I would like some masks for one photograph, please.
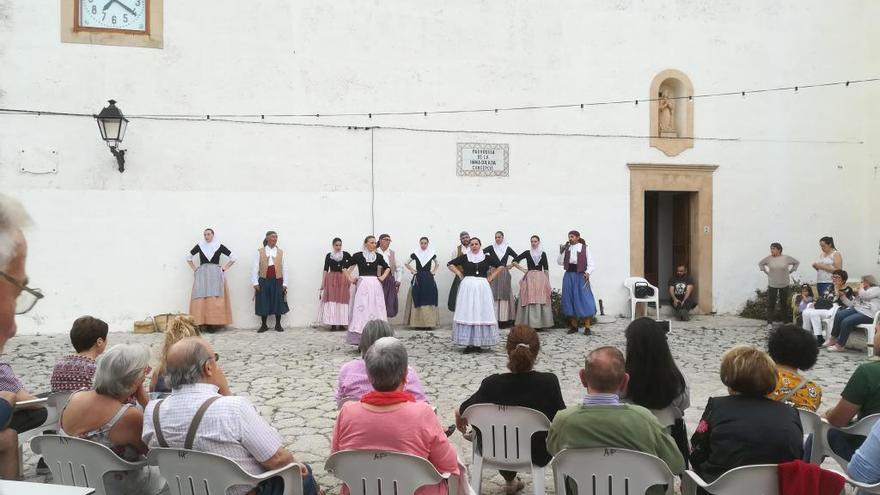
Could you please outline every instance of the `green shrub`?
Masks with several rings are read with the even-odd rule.
[[[767,306],[768,292],[767,288],[755,290],[755,296],[745,302],[744,306],[738,315],[745,318],[762,320],[767,321]],[[793,311],[791,303],[791,296],[800,292],[800,284],[796,283],[789,286],[789,299],[785,302],[788,309],[786,315],[791,315]]]

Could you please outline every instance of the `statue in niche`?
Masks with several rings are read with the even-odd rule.
[[[674,100],[672,100],[672,92],[668,85],[661,85],[659,89],[659,98],[658,107],[659,117],[658,121],[659,125],[659,137],[679,137],[675,128],[674,115]]]

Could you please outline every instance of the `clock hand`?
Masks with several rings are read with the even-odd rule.
[[[136,12],[120,1],[118,0],[111,0],[113,1],[119,5],[133,15],[136,15]]]
[[[109,0],[104,6],[102,10],[106,12],[110,6],[115,0]]]

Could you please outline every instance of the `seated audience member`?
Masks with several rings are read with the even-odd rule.
[[[151,448],[161,447],[184,448],[189,428],[195,428],[193,445],[185,447],[198,451],[218,454],[231,459],[249,473],[259,474],[286,466],[296,461],[293,455],[283,447],[281,435],[256,411],[255,405],[243,397],[221,395],[220,390],[228,390],[227,380],[218,362],[219,357],[208,342],[200,337],[186,337],[171,346],[166,355],[165,372],[172,391],[168,398],[150,401],[144,412],[143,441]],[[274,477],[255,486],[237,486],[226,492],[232,495],[242,495],[247,493],[280,494],[284,488],[282,478]],[[317,495],[317,486],[307,465],[303,470],[304,495]],[[204,408],[200,421],[194,423],[194,417]]]
[[[730,349],[722,356],[720,375],[722,383],[727,386],[730,396],[709,398],[702,417],[691,439],[692,447],[690,459],[694,470],[706,481],[713,481],[728,470],[741,466],[756,464],[776,464],[801,459],[803,452],[803,431],[797,411],[788,405],[765,398],[775,389],[777,378],[776,366],[765,353],[751,346],[739,345]]]
[[[861,289],[854,291],[854,298],[841,298],[848,307],[840,310],[835,314],[831,337],[824,345],[829,351],[836,352],[845,351],[844,347],[853,328],[861,324],[873,323],[873,318],[880,309],[880,288],[875,277],[867,275],[861,278]]]
[[[333,430],[331,444],[332,454],[341,450],[380,450],[407,453],[427,459],[441,473],[459,474],[457,455],[445,434],[436,415],[429,404],[415,401],[413,395],[405,391],[405,383],[407,375],[407,352],[402,343],[394,337],[383,337],[374,342],[364,357],[368,375],[374,390],[364,395],[359,402],[346,402],[339,411]],[[438,485],[424,486],[415,492],[420,495],[447,493],[446,481]],[[348,487],[344,487],[343,494],[349,493]]]
[[[86,439],[108,447],[121,458],[130,461],[142,460],[148,449],[141,438],[144,414],[126,400],[144,385],[149,358],[149,350],[144,346],[133,344],[117,344],[97,358],[94,379],[94,390],[85,390],[73,393],[63,410],[59,422],[59,434]],[[110,493],[150,495],[161,493],[165,486],[165,480],[160,477],[157,467],[148,466],[139,471],[113,473],[104,478]]]
[[[188,337],[198,337],[200,333],[193,317],[186,315],[177,315],[169,321],[164,336],[164,340],[158,363],[151,376],[149,388],[149,392],[167,393],[171,393],[171,388],[166,379],[165,364],[167,354],[172,345],[181,340]],[[228,388],[220,390],[221,395],[230,395]]]
[[[853,419],[859,419],[880,412],[880,361],[869,361],[859,365],[849,379],[837,404],[825,413],[825,417],[831,425],[838,427],[848,426]],[[828,435],[828,442],[830,446],[838,455],[847,460],[851,459],[854,452],[864,440],[864,436],[847,434],[836,430],[829,430]],[[880,324],[875,330],[873,346],[875,356],[880,356]]]
[[[92,388],[92,382],[96,366],[95,360],[107,347],[108,324],[101,320],[90,316],[84,316],[75,320],[70,331],[70,339],[76,353],[62,357],[55,364],[50,380],[51,392],[69,392]]]
[[[683,418],[684,412],[690,405],[690,391],[683,375],[676,365],[668,345],[665,327],[649,317],[635,319],[625,330],[626,346],[626,371],[630,375],[624,401],[648,408],[657,418],[661,425],[667,429],[675,441],[685,460],[686,465],[689,451],[686,430]]]
[[[337,408],[341,408],[346,401],[357,401],[365,394],[373,390],[367,372],[365,363],[363,359],[371,345],[377,340],[383,337],[394,337],[394,331],[388,322],[381,320],[371,320],[365,324],[359,345],[360,357],[347,362],[340,368],[336,393]],[[413,395],[417,401],[429,402],[426,396],[422,385],[416,372],[412,367],[408,367],[406,380],[405,391]]]
[[[476,392],[455,410],[456,425],[463,434],[467,431],[468,421],[460,415],[471,405],[488,403],[510,406],[522,406],[540,411],[552,422],[557,412],[565,408],[558,379],[553,373],[535,371],[534,366],[540,350],[540,341],[537,332],[529,326],[517,325],[512,328],[507,337],[506,349],[508,357],[507,368],[512,372],[491,375],[485,378]],[[536,433],[531,440],[532,462],[539,466],[546,466],[551,458],[546,449],[546,433]],[[524,488],[524,483],[516,477],[516,471],[499,471],[506,481],[505,492],[511,495]],[[480,432],[477,432],[477,442],[480,442]]]
[[[16,397],[14,393],[6,391],[0,391],[0,479],[7,480],[13,480],[17,478],[18,474],[18,434],[14,429],[7,427],[11,420],[16,402]]]
[[[822,400],[822,390],[819,385],[799,374],[798,370],[807,371],[815,365],[818,354],[818,350],[814,336],[802,328],[790,324],[778,327],[770,332],[768,339],[768,353],[776,364],[777,379],[775,388],[767,397],[773,400],[782,402],[800,409],[816,412]]]
[[[46,420],[48,416],[48,412],[46,408],[42,406],[32,406],[34,407],[22,408],[14,411],[8,427],[20,433],[36,428],[43,424]],[[36,399],[38,398],[28,392],[21,381],[16,375],[12,369],[10,363],[4,360],[0,359],[0,392],[9,392],[15,395],[16,403]]]
[[[688,275],[688,271],[684,264],[676,267],[675,273],[668,281],[668,292],[670,296],[670,300],[677,317],[682,321],[689,321],[690,317],[689,313],[696,305],[695,285],[692,277]]]
[[[822,346],[826,340],[823,335],[822,320],[830,317],[833,307],[837,306],[838,311],[839,310],[847,307],[843,300],[849,300],[853,298],[853,290],[846,285],[848,278],[848,273],[844,270],[835,270],[832,275],[832,279],[833,289],[823,294],[818,294],[812,305],[803,310],[802,315],[802,325],[804,329],[812,332],[816,336],[817,346]]]
[[[873,484],[880,482],[880,422],[877,422],[872,428],[867,438],[864,442],[856,451],[848,465],[847,472],[851,478],[862,483]]]
[[[800,292],[795,299],[795,324],[798,326],[802,326],[802,317],[803,313],[815,300],[812,289],[809,284],[802,284],[800,288]]]
[[[655,455],[664,461],[672,472],[678,474],[684,470],[684,460],[673,439],[650,411],[641,406],[622,403],[619,398],[626,388],[630,377],[626,372],[624,355],[616,348],[608,346],[592,350],[586,357],[585,366],[579,373],[581,382],[588,392],[582,402],[557,413],[552,423],[547,440],[547,447],[550,454],[555,455],[565,448],[617,448],[630,449]],[[663,487],[654,486],[647,493],[664,493]]]

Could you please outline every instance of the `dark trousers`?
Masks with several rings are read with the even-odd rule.
[[[260,483],[257,487],[257,495],[282,495],[284,492],[284,483],[281,477],[272,477]],[[307,464],[306,465],[309,474],[303,478],[303,495],[317,495],[318,491],[318,486],[316,481],[313,476],[311,466]]]
[[[20,434],[38,427],[46,421],[48,414],[47,408],[39,407],[41,408],[29,409],[22,409],[15,412],[12,417],[8,427],[14,430]]]
[[[853,328],[860,324],[872,323],[873,319],[860,313],[855,308],[847,308],[836,312],[831,335],[837,338],[839,345],[844,347]]]
[[[679,320],[684,321],[688,321],[690,318],[689,311],[696,306],[694,302],[689,299],[683,302],[680,301],[677,297],[673,296],[671,302],[674,310]]]
[[[787,322],[790,318],[789,303],[790,293],[788,287],[778,288],[768,287],[767,312],[767,322],[771,323],[774,321]],[[777,309],[778,302],[778,311]]]

